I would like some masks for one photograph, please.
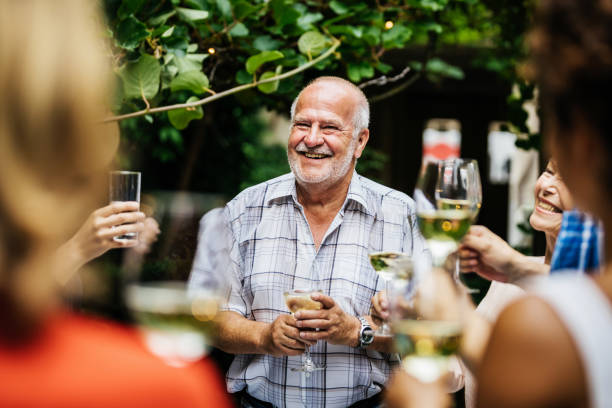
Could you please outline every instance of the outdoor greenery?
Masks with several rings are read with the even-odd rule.
[[[216,164],[222,158],[233,166],[226,171],[228,184],[220,187],[221,180],[211,180],[200,188],[232,194],[239,188],[287,169],[273,160],[285,160],[284,153],[276,147],[262,144],[260,131],[264,125],[255,116],[261,107],[285,112],[299,89],[311,78],[324,74],[339,75],[361,85],[373,101],[386,97],[424,77],[436,82],[446,78],[463,79],[463,71],[440,58],[439,49],[452,46],[479,47],[483,57],[476,63],[498,72],[509,81],[517,82],[516,66],[523,54],[523,36],[529,20],[530,2],[505,0],[362,0],[305,1],[279,0],[104,0],[110,47],[118,80],[114,111],[118,115],[138,116],[121,122],[125,165],[143,165],[152,160],[151,167],[171,169],[172,179],[160,185],[169,188],[194,188],[194,175],[210,174],[210,165],[198,170],[203,152],[208,151]],[[400,66],[391,66],[385,58],[389,50],[407,48],[422,50],[416,58]],[[520,89],[526,92],[509,100],[513,121],[519,129],[524,130],[522,103],[532,89],[524,84]],[[374,161],[369,167],[380,168],[385,157],[372,151]],[[395,89],[379,87],[392,82]],[[181,109],[168,110],[177,103]]]

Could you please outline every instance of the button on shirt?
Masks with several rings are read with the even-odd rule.
[[[385,287],[369,263],[368,253],[385,250],[398,251],[417,256],[429,256],[418,230],[413,200],[406,195],[376,183],[354,172],[345,202],[329,227],[317,252],[303,208],[297,200],[295,177],[290,173],[245,190],[227,204],[224,212],[232,238],[230,274],[233,282],[226,308],[252,320],[270,323],[279,315],[289,313],[282,294],[287,290],[314,287],[333,298],[347,314],[358,316],[369,315],[372,296]],[[395,355],[320,341],[310,349],[315,364],[325,366],[324,370],[312,372],[308,378],[303,372],[290,370],[302,364],[303,356],[237,355],[227,373],[228,391],[234,393],[246,388],[249,395],[278,407],[346,407],[380,392],[390,373],[391,367],[397,359]]]

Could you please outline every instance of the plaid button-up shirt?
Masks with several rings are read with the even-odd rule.
[[[384,287],[369,262],[368,253],[383,250],[399,251],[416,256],[428,256],[423,239],[418,230],[414,204],[408,196],[353,173],[346,200],[327,231],[317,252],[302,206],[297,201],[295,177],[290,173],[245,190],[227,204],[224,213],[231,232],[232,287],[227,308],[252,320],[270,323],[280,314],[289,313],[283,298],[283,292],[289,289],[314,286],[333,298],[347,313],[357,316],[369,315],[372,296]],[[244,354],[236,356],[227,374],[228,391],[236,392],[246,388],[249,395],[278,407],[346,407],[380,392],[390,373],[390,369],[396,359],[395,355],[319,341],[311,350],[314,363],[327,367],[306,377],[304,373],[290,370],[302,364],[302,356],[280,357]]]

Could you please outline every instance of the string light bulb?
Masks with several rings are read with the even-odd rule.
[[[387,30],[391,29],[394,25],[393,21],[387,20],[389,21],[386,21],[384,26],[386,30]]]
[[[211,47],[209,48],[207,49],[209,50],[207,50],[209,54],[214,55],[216,52],[215,48]]]

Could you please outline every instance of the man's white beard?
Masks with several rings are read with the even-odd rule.
[[[330,171],[328,173],[316,175],[306,175],[302,173],[299,163],[299,158],[295,156],[292,157],[287,149],[288,160],[290,167],[298,183],[303,184],[309,184],[332,185],[340,180],[350,171],[354,169],[353,162],[354,153],[357,147],[358,141],[357,137],[352,139],[345,156],[341,162],[336,161],[332,162]]]

